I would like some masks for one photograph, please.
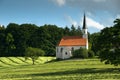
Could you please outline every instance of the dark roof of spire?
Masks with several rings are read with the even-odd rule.
[[[83,29],[87,29],[86,22],[86,17],[84,12],[83,24]]]

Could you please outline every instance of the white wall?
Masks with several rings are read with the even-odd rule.
[[[56,58],[67,59],[71,57],[72,55],[71,50],[72,52],[72,48],[75,50],[82,48],[86,48],[86,46],[70,46],[72,47],[64,46],[60,46],[56,47]],[[61,53],[61,47],[63,49]]]

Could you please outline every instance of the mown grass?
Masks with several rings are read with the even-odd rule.
[[[87,59],[83,60],[79,59],[73,59],[69,60],[55,61],[52,62],[51,60],[56,58],[50,57],[43,57],[38,59],[35,63],[37,65],[32,65],[32,61],[30,59],[26,61],[25,60],[24,58],[20,57],[7,57],[9,58],[2,57],[4,58],[0,58],[0,80],[120,80],[120,66],[116,67],[115,67],[112,65],[105,65],[98,60],[100,59]]]

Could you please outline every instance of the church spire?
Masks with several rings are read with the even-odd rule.
[[[83,34],[83,38],[87,38],[86,39],[88,38],[88,33],[87,35],[88,32],[87,31],[86,20],[86,16],[84,12],[83,24],[82,32]]]
[[[83,24],[83,29],[87,29],[86,22],[86,16],[84,12]]]
[[[82,33],[83,31],[83,38],[87,39],[86,40],[86,49],[88,49],[88,33],[86,23],[86,16],[84,12],[83,24]]]

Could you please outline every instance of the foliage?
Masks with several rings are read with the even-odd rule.
[[[98,56],[97,52],[98,53],[99,52],[99,48],[98,39],[100,35],[100,32],[95,33],[91,34],[89,39],[89,43],[91,43],[91,50],[94,51],[95,55]]]
[[[13,53],[15,52],[13,52],[16,48],[14,44],[13,45],[14,39],[12,35],[13,34],[8,33],[6,37],[5,42],[6,43],[5,46],[6,44],[5,50],[5,54],[6,56],[10,55],[8,56],[15,55]]]
[[[80,49],[73,51],[73,57],[78,58],[84,58],[82,59],[87,58],[88,58],[88,53],[86,49],[84,48],[80,48]]]
[[[38,56],[42,56],[46,53],[42,50],[37,48],[28,47],[25,52],[25,54],[26,60],[29,56],[32,60],[34,66],[35,60],[36,60],[40,57]]]
[[[19,24],[21,25],[14,23],[10,23],[6,26],[8,27],[0,27],[0,56],[25,56],[25,52],[26,48],[30,46],[30,47],[39,48],[45,51],[45,56],[55,56],[55,50],[56,44],[57,46],[60,40],[63,36],[81,36],[81,31],[82,33],[80,26],[77,27],[79,28],[75,28],[75,27],[73,24],[70,29],[69,27],[62,28],[55,25],[48,25],[46,24],[42,26],[38,26],[34,24]],[[8,41],[5,39],[8,37],[10,38],[8,34],[10,34],[12,39],[10,43],[9,44],[11,45],[8,45]],[[10,46],[14,46],[14,49],[9,48]],[[6,46],[7,45],[9,46]]]
[[[93,58],[95,55],[93,51],[91,50],[88,51],[88,56],[89,58]]]
[[[0,56],[4,56],[5,50],[5,46],[6,48],[5,43],[6,43],[5,39],[6,37],[5,32],[5,28],[4,27],[0,27]]]
[[[99,48],[98,48],[101,52],[100,51],[100,56],[99,56],[102,62],[103,61],[106,63],[110,64],[119,65],[120,63],[120,53],[119,55],[120,51],[120,19],[116,19],[115,21],[115,25],[113,27],[109,27],[105,28],[102,30],[98,39],[98,42],[97,43],[99,44]]]

